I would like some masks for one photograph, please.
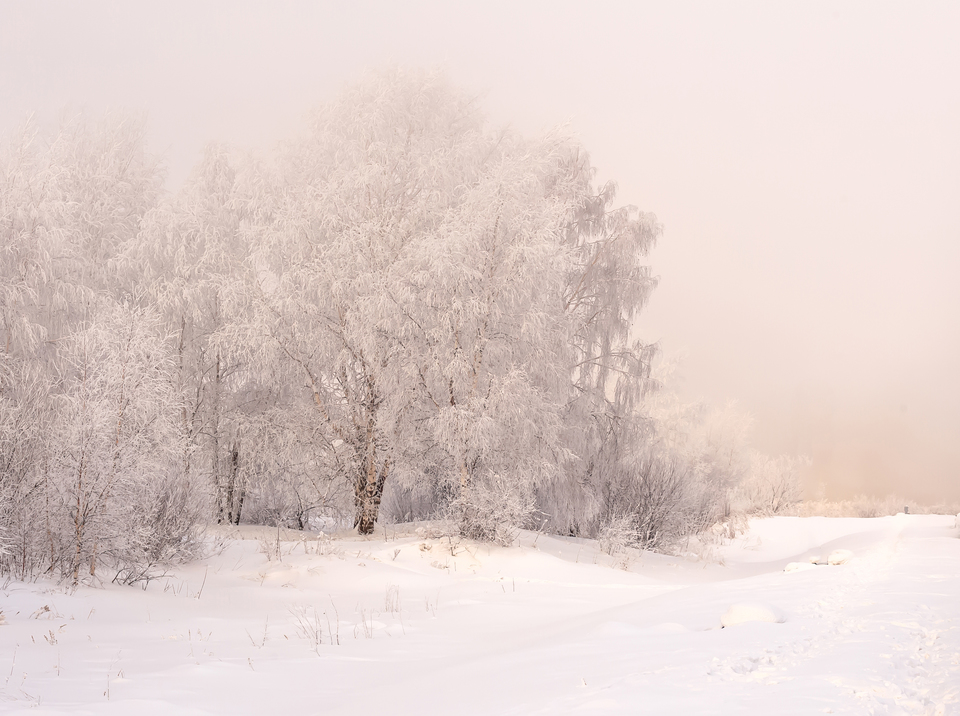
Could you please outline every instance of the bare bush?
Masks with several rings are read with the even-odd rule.
[[[206,506],[197,496],[191,485],[175,473],[157,477],[155,482],[138,485],[135,494],[129,495],[130,525],[120,536],[116,545],[104,556],[112,561],[111,566],[117,571],[113,581],[122,584],[131,584],[155,578],[158,572],[166,565],[182,563],[198,558],[203,553],[203,533],[201,527]]]
[[[630,546],[669,552],[684,537],[701,532],[716,521],[725,496],[699,483],[688,467],[676,458],[662,457],[645,452],[624,466],[618,475],[605,487],[602,512],[599,521],[598,532],[620,525],[620,532],[629,536]],[[628,523],[629,529],[623,530]]]
[[[783,456],[772,458],[754,451],[751,455],[749,469],[743,479],[734,489],[731,499],[733,510],[750,514],[775,515],[796,507],[802,498],[802,472],[810,463],[809,459],[802,457]]]

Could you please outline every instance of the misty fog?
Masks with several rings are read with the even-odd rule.
[[[528,135],[565,122],[583,142],[601,179],[619,182],[619,200],[656,214],[665,231],[647,261],[661,281],[634,328],[646,341],[657,341],[685,396],[720,405],[732,400],[754,416],[754,445],[770,454],[807,454],[814,460],[806,490],[832,497],[892,493],[931,502],[960,498],[960,376],[955,365],[960,351],[960,134],[960,7],[953,3],[893,4],[817,2],[798,4],[487,2],[468,6],[438,2],[313,4],[183,3],[153,7],[112,3],[22,3],[0,6],[0,131],[9,136],[31,113],[45,126],[65,113],[121,108],[146,112],[150,146],[166,159],[168,190],[179,188],[211,139],[267,152],[299,126],[305,114],[372,67],[441,67],[457,85],[473,93],[494,125],[508,124]]]

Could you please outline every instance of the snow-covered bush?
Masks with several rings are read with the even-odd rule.
[[[768,458],[747,447],[751,420],[731,403],[720,409],[683,401],[671,390],[670,371],[661,370],[653,384],[657,390],[647,393],[631,414],[608,422],[589,468],[590,484],[596,496],[593,521],[588,517],[579,524],[593,525],[579,532],[599,537],[604,545],[616,550],[620,544],[670,551],[686,543],[687,538],[706,533],[731,536],[743,526],[745,514],[774,514],[796,504],[800,498],[800,470],[806,463],[805,458]],[[589,515],[586,497],[578,504],[582,515]]]
[[[0,356],[0,572],[24,579],[38,571],[45,562],[48,543],[40,526],[44,524],[44,472],[48,464],[50,425],[52,415],[47,397],[49,386],[45,377],[34,367],[6,356]]]
[[[449,506],[450,513],[458,527],[461,535],[470,539],[509,546],[515,543],[521,527],[528,526],[535,511],[535,502],[532,494],[515,481],[505,479],[497,474],[472,483],[467,488],[460,491],[457,497]]]
[[[707,492],[691,473],[690,468],[675,457],[657,455],[646,450],[625,461],[616,477],[605,486],[602,510],[599,525],[601,530],[622,522],[628,516],[634,545],[647,549],[669,550],[686,536],[699,533],[715,521],[717,504],[724,497]]]
[[[600,549],[607,554],[613,556],[623,553],[628,548],[639,544],[635,516],[631,514],[624,514],[609,517],[600,527],[597,534],[597,538]]]
[[[183,479],[172,464],[167,474],[154,474],[153,479],[136,482],[128,494],[130,512],[127,516],[127,522],[103,556],[111,569],[116,571],[113,581],[124,584],[130,584],[150,579],[162,572],[165,566],[190,561],[203,553],[202,529],[207,513],[207,505],[199,496],[195,485]]]
[[[197,504],[177,470],[177,450],[181,437],[176,420],[180,407],[171,383],[171,356],[154,312],[105,302],[86,327],[63,340],[60,351],[61,378],[54,402],[56,409],[51,456],[45,496],[50,506],[48,516],[56,570],[77,582],[83,567],[93,576],[102,562],[128,577],[146,563],[157,563],[191,551]]]
[[[721,410],[711,410],[698,403],[683,403],[667,386],[648,396],[630,419],[620,421],[607,441],[616,447],[603,474],[598,529],[604,529],[623,520],[626,515],[632,515],[631,529],[635,544],[648,549],[671,550],[687,537],[701,533],[730,515],[730,491],[739,483],[745,470],[746,437],[749,420],[730,405]]]

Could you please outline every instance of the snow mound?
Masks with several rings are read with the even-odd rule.
[[[781,623],[785,621],[784,613],[773,605],[761,603],[737,603],[730,606],[726,613],[721,616],[721,627],[727,627],[749,622],[762,622]]]
[[[806,562],[790,562],[785,567],[783,571],[787,573],[799,571],[804,571],[816,568],[816,563]]]
[[[828,563],[831,565],[839,565],[844,564],[854,557],[851,551],[844,549],[838,549],[831,552],[828,558]]]

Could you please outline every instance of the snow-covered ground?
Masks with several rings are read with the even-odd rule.
[[[380,528],[375,539],[330,538],[252,528],[221,533],[221,547],[210,557],[142,587],[63,588],[52,583],[7,583],[0,592],[0,712],[128,714],[616,714],[960,714],[960,544],[955,516],[900,516],[874,519],[778,518],[755,520],[746,535],[714,549],[705,559],[667,557],[648,553],[614,557],[598,552],[595,542],[523,533],[520,547],[502,548],[430,536],[429,527]]]

